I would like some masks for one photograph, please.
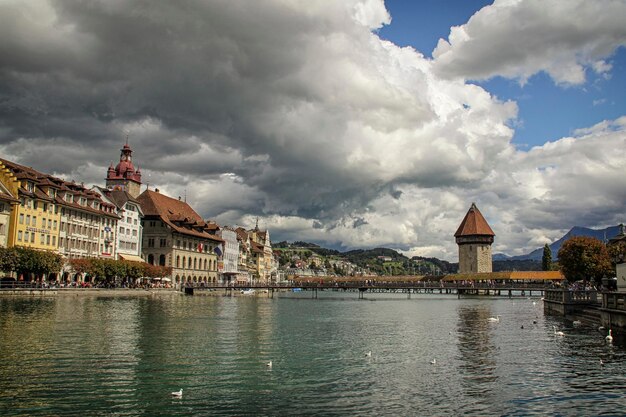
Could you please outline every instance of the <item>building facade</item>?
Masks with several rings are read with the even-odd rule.
[[[142,257],[149,263],[155,265],[167,266],[172,268],[171,280],[177,285],[213,284],[218,282],[218,256],[215,251],[216,247],[222,246],[223,240],[210,232],[215,230],[214,224],[207,223],[185,202],[167,196],[157,190],[146,190],[137,198],[144,214],[143,225]]]
[[[9,229],[11,218],[11,214],[13,210],[13,206],[18,204],[19,200],[14,196],[10,192],[6,186],[0,181],[0,247],[7,247]]]
[[[0,158],[0,179],[5,189],[18,199],[18,204],[14,204],[9,219],[9,225],[6,235],[6,246],[20,246],[49,251],[58,252],[58,241],[60,221],[60,208],[56,203],[56,194],[60,180],[27,167]]]
[[[126,191],[117,189],[115,190],[96,187],[94,189],[101,193],[104,200],[115,206],[119,219],[117,223],[115,246],[115,250],[117,255],[117,259],[121,259],[139,262],[145,261],[141,257],[141,253],[143,229],[141,222],[143,215],[139,202]]]
[[[114,205],[102,200],[101,195],[92,190],[87,189],[82,185],[71,183],[64,183],[57,193],[57,202],[61,209],[59,244],[59,252],[68,259],[101,258],[115,259],[116,253],[115,243],[117,223],[119,218],[116,213]],[[69,273],[69,266],[64,272]]]
[[[240,247],[237,232],[231,228],[225,227],[220,229],[218,234],[224,242],[221,259],[218,263],[218,267],[220,274],[220,282],[227,285],[238,281],[239,269],[239,257]],[[222,262],[222,267],[219,269],[219,263]]]
[[[474,203],[472,204],[454,236],[459,249],[459,273],[477,273],[492,272],[492,255],[491,246],[494,241],[495,235],[485,219]]]

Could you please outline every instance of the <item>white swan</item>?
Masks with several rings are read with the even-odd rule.
[[[366,357],[370,357],[372,356],[372,352],[370,351],[366,352],[365,355]]]
[[[600,357],[600,366],[604,366],[604,363],[602,359]]]
[[[612,331],[613,330],[609,329],[609,332],[605,339],[607,343],[612,343],[613,339],[612,335]]]
[[[266,363],[266,366],[270,368],[272,367],[272,362],[270,359],[270,361]]]
[[[436,359],[434,359],[430,361],[430,364],[435,365],[436,363]]]
[[[488,318],[488,321],[491,322],[499,322],[500,320],[500,315],[497,315],[495,318],[493,317]]]
[[[173,397],[182,398],[183,393],[183,389],[181,388],[180,390],[175,392],[171,392],[171,394]]]
[[[575,320],[571,323],[575,326],[579,326],[582,325],[582,322],[579,320]]]
[[[556,330],[556,326],[553,326],[554,332],[555,335],[558,336],[565,336],[565,333],[561,332],[563,331],[558,331]]]

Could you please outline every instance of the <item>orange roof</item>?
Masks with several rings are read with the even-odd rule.
[[[198,213],[195,212],[186,202],[169,197],[157,191],[146,190],[136,199],[140,204],[144,216],[157,216],[174,230],[180,233],[197,237],[223,242],[223,240],[216,236],[207,232],[207,224]]]
[[[495,236],[495,234],[492,230],[483,216],[474,203],[473,202],[465,217],[454,235],[455,237],[464,236],[480,235]]]
[[[504,271],[500,272],[494,272],[459,274],[449,274],[444,276],[442,280],[451,281],[500,280],[552,280],[559,281],[564,280],[564,277],[560,271]]]

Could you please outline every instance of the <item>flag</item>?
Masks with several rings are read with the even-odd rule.
[[[204,244],[200,243],[198,245],[198,251],[201,252],[203,251],[203,245]]]
[[[222,252],[220,248],[218,247],[220,246],[216,246],[214,249],[214,251],[218,256],[222,256]]]

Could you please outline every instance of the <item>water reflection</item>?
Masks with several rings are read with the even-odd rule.
[[[463,306],[458,309],[458,323],[457,327],[459,356],[460,361],[459,370],[462,377],[461,382],[465,395],[477,400],[473,405],[473,411],[479,412],[485,409],[492,400],[491,396],[494,391],[495,384],[498,380],[498,376],[495,372],[496,364],[496,347],[492,340],[491,333],[494,327],[500,323],[490,323],[487,319],[493,315],[486,306]]]
[[[135,298],[61,297],[46,299],[0,299],[0,387],[0,415],[211,415],[218,414],[241,415],[457,415],[594,415],[617,410],[626,402],[626,361],[623,348],[604,344],[604,336],[592,328],[576,328],[558,318],[544,317],[540,307],[527,300],[465,300],[427,295],[409,300],[401,296],[361,300],[327,296],[323,299],[244,297],[139,297]],[[565,338],[554,338],[553,324],[566,333]],[[170,392],[185,389],[183,399],[171,399]],[[488,323],[488,317],[502,314],[500,323]],[[270,371],[264,364],[270,358],[275,363]]]

